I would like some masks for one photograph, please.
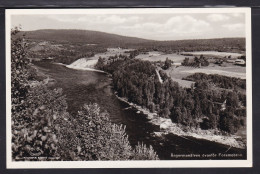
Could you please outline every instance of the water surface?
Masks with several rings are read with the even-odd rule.
[[[84,103],[98,103],[102,111],[106,111],[108,112],[113,123],[126,125],[126,131],[129,137],[130,144],[133,146],[139,142],[143,142],[147,145],[152,145],[154,149],[162,160],[176,160],[199,159],[197,160],[206,159],[246,159],[246,150],[242,150],[206,140],[196,139],[192,137],[183,137],[172,134],[168,134],[165,136],[156,136],[155,133],[161,131],[159,127],[150,123],[145,114],[137,113],[137,109],[133,108],[128,109],[129,105],[119,100],[114,94],[114,92],[111,86],[111,79],[106,74],[98,72],[69,69],[62,65],[53,64],[49,62],[35,62],[34,64],[39,67],[40,71],[56,80],[55,87],[63,88],[63,93],[65,94],[68,105],[68,112],[71,114],[76,114],[78,110],[80,110]],[[231,154],[236,154],[241,155],[238,157],[223,157],[218,153]],[[191,157],[177,156],[183,154],[189,155]],[[202,157],[207,155],[210,157]]]

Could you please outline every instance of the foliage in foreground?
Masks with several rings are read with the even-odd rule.
[[[108,114],[100,112],[100,107],[96,104],[84,105],[81,111],[76,115],[70,115],[67,111],[67,104],[61,89],[50,90],[42,81],[36,81],[36,71],[33,70],[29,62],[26,58],[26,46],[20,38],[13,39],[19,30],[15,29],[11,31],[12,37],[12,57],[12,70],[11,74],[12,82],[11,98],[12,102],[12,156],[13,160],[155,160],[159,158],[150,146],[149,148],[144,145],[138,145],[134,148],[131,147],[125,131],[125,127],[110,123]]]
[[[139,145],[132,149],[128,140],[128,137],[125,132],[125,128],[121,125],[112,124],[109,120],[108,114],[100,112],[100,107],[96,104],[91,104],[89,105],[84,105],[81,111],[73,118],[69,118],[68,120],[61,130],[61,135],[59,140],[60,144],[60,148],[63,152],[63,159],[70,160],[136,160],[153,160],[158,158],[152,147],[147,148],[145,145]]]

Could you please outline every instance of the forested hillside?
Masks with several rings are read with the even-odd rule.
[[[113,34],[95,31],[83,30],[50,30],[46,30],[26,31],[21,32],[21,35],[25,33],[25,38],[32,41],[46,41],[60,43],[65,44],[63,43],[77,44],[75,43],[90,44],[94,44],[101,45],[105,47],[123,47],[139,49],[150,50],[157,50],[165,52],[182,51],[201,51],[206,50],[223,51],[227,51],[231,52],[236,51],[245,51],[245,38],[231,38],[209,39],[188,40],[166,41],[157,41],[144,39],[133,37],[129,37]]]
[[[28,39],[34,40],[51,41],[62,43],[71,43],[71,44],[75,43],[96,44],[100,44],[110,46],[122,46],[130,44],[138,44],[146,42],[150,41],[149,40],[132,37],[121,36],[119,35],[102,32],[86,30],[60,30],[48,29],[50,30],[44,29],[46,30],[26,31],[25,31],[20,34],[25,34],[25,38]]]
[[[82,30],[55,30],[47,30],[25,31],[18,33],[18,37],[25,35],[24,36],[25,40],[28,44],[29,52],[28,57],[42,59],[50,58],[52,61],[65,64],[70,64],[76,60],[84,57],[86,58],[91,57],[98,53],[103,53],[107,51],[107,48],[117,48],[117,47],[130,49],[134,49],[133,53],[136,55],[150,51],[160,51],[164,53],[172,53],[186,51],[209,51],[214,50],[214,51],[241,52],[245,51],[245,38],[235,38],[213,39],[190,40],[170,41],[156,41],[124,36],[96,31]]]
[[[181,87],[175,82],[161,71],[160,72],[164,80],[161,84],[155,71],[155,66],[148,61],[143,61],[131,58],[123,60],[117,60],[105,65],[99,59],[98,67],[103,70],[113,74],[113,79],[114,87],[120,97],[126,97],[129,101],[147,108],[152,112],[157,112],[160,117],[167,117],[171,118],[173,122],[181,124],[185,126],[206,129],[218,129],[224,132],[234,133],[241,127],[245,126],[246,110],[246,95],[236,90],[229,90],[227,89],[245,88],[245,81],[243,80],[228,78],[224,76],[215,76],[217,77],[200,75],[201,79],[197,78],[198,74],[187,78],[189,79],[196,78],[195,86],[190,89]],[[222,90],[217,89],[213,86],[219,86],[221,81],[224,81],[225,86],[221,86]]]

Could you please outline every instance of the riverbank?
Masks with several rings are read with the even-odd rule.
[[[118,99],[124,102],[129,104],[130,106],[135,108],[139,111],[136,112],[141,112],[146,115],[148,116],[146,117],[150,120],[149,122],[160,127],[161,132],[155,132],[155,136],[160,136],[165,135],[171,133],[185,138],[192,137],[199,139],[202,139],[222,144],[237,148],[244,149],[246,148],[246,144],[242,141],[240,136],[232,135],[221,135],[221,132],[216,130],[203,130],[199,128],[198,129],[192,128],[183,127],[183,126],[172,122],[171,119],[159,117],[157,113],[152,113],[147,109],[130,102],[125,98],[120,97],[116,95]]]
[[[215,130],[203,130],[199,128],[197,129],[193,128],[185,127],[179,124],[173,123],[171,119],[167,118],[163,118],[159,117],[157,113],[152,113],[147,109],[130,102],[125,98],[121,98],[116,95],[118,99],[128,104],[132,107],[136,108],[138,110],[137,113],[142,113],[148,117],[149,121],[149,122],[160,127],[161,132],[155,132],[154,136],[160,136],[165,135],[171,133],[188,139],[188,137],[193,137],[198,139],[202,139],[222,144],[237,148],[244,149],[245,149],[247,143],[243,142],[242,137],[234,135],[222,135],[221,131]],[[74,66],[67,65],[66,67],[79,70],[84,70],[102,72],[107,74],[106,72],[99,70],[93,69],[88,67],[84,67]]]
[[[82,67],[69,64],[71,65],[67,65],[62,63],[54,63],[52,64],[61,65],[71,69],[80,70],[92,71],[97,72],[108,74],[107,72],[100,70],[99,70],[92,68],[86,67]]]
[[[68,65],[65,66],[68,68],[79,70],[83,70],[92,71],[99,72],[107,74],[107,72],[100,70],[96,70],[98,69],[83,67],[85,68],[79,67]]]

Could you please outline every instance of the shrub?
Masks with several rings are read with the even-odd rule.
[[[73,121],[73,124],[69,128],[67,127],[62,130],[60,145],[61,149],[65,152],[65,158],[71,160],[128,160],[132,159],[137,160],[141,160],[158,159],[156,154],[151,147],[147,148],[143,145],[138,145],[133,151],[128,140],[128,137],[125,132],[125,127],[114,124],[111,123],[107,114],[105,113],[100,113],[100,107],[96,104],[91,104],[87,105],[85,104],[81,111],[78,112],[78,114]],[[69,140],[68,145],[67,141]]]
[[[76,144],[71,147],[69,154],[70,158],[74,160],[125,160],[129,159],[131,148],[130,144],[129,144],[127,135],[125,134],[125,130],[122,126],[114,125],[108,120],[108,114],[100,113],[100,109],[97,104],[91,104],[89,105],[84,105],[81,111],[79,111],[77,116],[73,120],[73,124],[70,130],[66,129],[64,130],[65,132],[63,139],[66,140],[72,138],[72,142]],[[65,144],[61,142],[61,147],[66,151],[68,145],[62,146]],[[73,132],[76,134],[72,137],[71,137],[69,132]]]
[[[18,32],[18,28],[16,26],[11,32],[12,39],[11,40],[11,96],[12,108],[12,112],[20,111],[24,109],[23,103],[29,88],[28,81],[28,77],[30,76],[28,70],[28,64],[29,62],[27,58],[26,60],[26,45],[23,43],[21,38],[17,38],[16,36]]]
[[[65,115],[69,115],[66,111],[67,105],[64,97],[61,90],[62,89],[48,90],[46,86],[41,85],[30,89],[24,102],[25,109],[20,112],[12,112],[12,131],[13,135],[12,140],[13,158],[20,160],[24,157],[34,156],[53,157],[59,157],[59,154],[56,153],[57,149],[58,141],[57,136],[59,132],[60,127],[59,123],[61,119],[63,119]]]
[[[18,28],[14,28],[11,32],[12,39],[11,42],[11,90],[12,112],[11,119],[12,117],[12,157],[16,160],[37,160],[37,158],[24,158],[27,157],[37,157],[41,156],[48,157],[58,157],[57,150],[57,135],[59,131],[59,125],[56,123],[67,114],[66,110],[67,106],[65,99],[62,93],[61,89],[50,90],[41,82],[37,82],[32,85],[30,80],[35,80],[36,72],[30,65],[29,61],[26,57],[27,53],[26,45],[22,38],[17,37],[17,33],[19,32]]]
[[[142,143],[138,143],[137,147],[136,145],[135,147],[133,157],[134,160],[157,160],[159,159],[158,156],[154,150],[153,150],[152,146],[148,147]]]

